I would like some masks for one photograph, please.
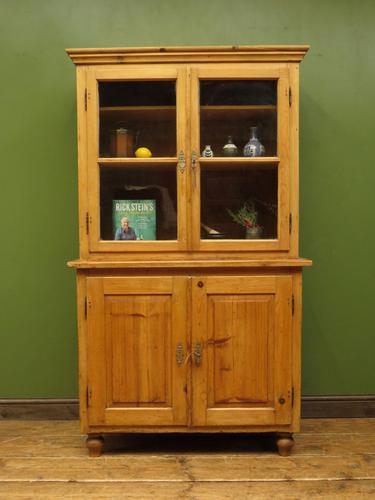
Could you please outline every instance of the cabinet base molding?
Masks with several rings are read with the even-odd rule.
[[[79,406],[78,399],[54,399],[50,398],[36,399],[14,399],[0,399],[0,419],[45,420],[75,420],[79,418]],[[366,396],[308,396],[302,397],[302,418],[375,418],[375,395],[370,395]]]

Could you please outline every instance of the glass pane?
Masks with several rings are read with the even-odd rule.
[[[248,168],[240,166],[226,165],[205,167],[201,169],[201,239],[277,239],[277,231],[278,172],[276,164]]]
[[[201,80],[200,85],[200,151],[203,156],[210,156],[209,149],[205,147],[209,145],[214,156],[277,156],[277,80]],[[251,136],[257,140],[249,143]],[[238,149],[232,148],[231,144],[235,145]]]
[[[132,157],[140,155],[144,157],[150,156],[157,157],[176,157],[176,81],[117,81],[115,82],[99,82],[100,126],[100,157]],[[135,154],[138,149],[142,149]]]
[[[177,193],[176,170],[169,165],[147,166],[138,166],[133,167],[107,166],[100,166],[100,200],[101,240],[177,240]]]

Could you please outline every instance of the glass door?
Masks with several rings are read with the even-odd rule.
[[[200,250],[287,250],[289,246],[289,148],[289,90],[287,68],[269,64],[266,69],[252,70],[230,66],[219,70],[203,66],[192,70],[192,216],[193,247]]]
[[[178,250],[186,247],[186,175],[185,170],[186,124],[186,78],[184,70],[154,66],[153,68],[100,69],[89,72],[87,89],[88,137],[88,165],[89,239],[91,251],[143,251]]]

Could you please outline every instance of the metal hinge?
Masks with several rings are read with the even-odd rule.
[[[294,406],[294,387],[292,387],[292,392],[291,401],[292,409]]]
[[[289,88],[289,105],[291,108],[292,104],[292,90],[290,86]]]
[[[289,216],[289,234],[291,234],[292,230],[292,213],[290,213]]]
[[[86,295],[84,303],[84,316],[85,320],[87,320],[88,308],[88,300]]]
[[[90,213],[86,212],[86,233],[88,236],[89,232],[89,214]]]
[[[292,294],[292,316],[294,316],[295,305],[295,301],[294,294]]]
[[[84,108],[86,112],[87,110],[87,89],[85,89],[84,98]]]
[[[89,388],[87,386],[86,391],[86,406],[88,409],[89,405],[89,396],[90,396],[89,392]]]

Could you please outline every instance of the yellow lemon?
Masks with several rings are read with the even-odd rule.
[[[135,152],[135,156],[138,158],[150,158],[152,155],[151,151],[148,148],[144,147],[139,147]]]

